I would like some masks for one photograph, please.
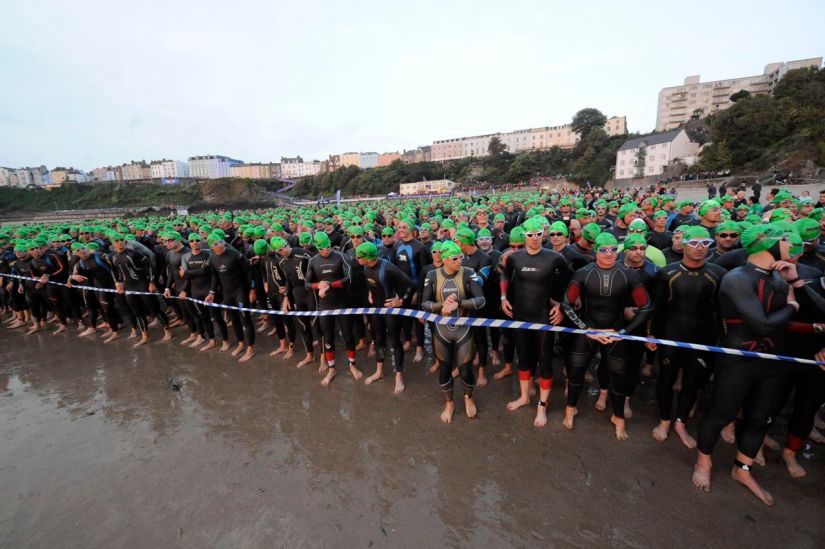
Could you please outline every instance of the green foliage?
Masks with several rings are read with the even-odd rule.
[[[752,96],[751,95],[751,93],[747,90],[742,89],[738,91],[729,96],[730,101],[734,102],[734,103],[744,98]]]
[[[712,144],[704,149],[700,161],[691,170],[698,171],[730,168],[739,171],[762,170],[792,155],[798,158],[813,160],[821,165],[825,165],[820,145],[825,139],[825,70],[811,68],[789,71],[776,86],[771,96],[755,96],[738,92],[734,96],[739,96],[733,106],[708,118]]]
[[[500,156],[507,150],[507,145],[503,144],[498,136],[493,136],[490,140],[488,147],[488,152],[491,157],[496,158]]]
[[[607,120],[606,117],[600,110],[593,108],[586,108],[579,111],[575,114],[571,124],[573,131],[579,134],[584,140],[590,132],[596,129],[602,129]]]

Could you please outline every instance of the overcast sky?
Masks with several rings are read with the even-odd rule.
[[[630,131],[651,131],[655,124],[657,94],[662,87],[681,84],[686,75],[701,74],[702,81],[761,73],[766,63],[825,55],[825,2],[669,2],[431,1],[398,2],[242,1],[75,1],[3,0],[0,47],[0,166],[16,167],[28,165],[74,166],[85,170],[142,159],[178,158],[219,153],[246,161],[278,161],[282,155],[324,160],[328,154],[349,151],[399,151],[439,139],[567,123],[578,109],[595,106],[608,115],[626,115]]]

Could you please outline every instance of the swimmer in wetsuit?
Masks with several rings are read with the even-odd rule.
[[[708,250],[713,241],[705,228],[698,226],[683,226],[684,255],[680,262],[668,265],[657,273],[654,280],[652,294],[655,307],[648,335],[654,338],[676,340],[705,345],[715,345],[718,335],[718,297],[722,278],[727,271],[721,267],[707,261]],[[687,431],[686,423],[696,402],[698,391],[704,388],[712,373],[713,358],[710,352],[666,346],[658,347],[659,367],[656,391],[660,417],[659,425],[653,429],[653,436],[659,443],[667,439],[671,424],[681,441],[688,448],[696,448],[696,442]],[[680,369],[682,373],[682,381],[677,402],[676,421],[672,423],[673,390]],[[647,343],[648,349],[658,349],[654,343]]]
[[[501,308],[505,315],[517,321],[558,324],[563,320],[559,302],[573,271],[563,256],[542,246],[543,227],[539,221],[531,219],[523,223],[526,248],[508,256],[500,282],[501,298]],[[512,412],[530,403],[529,391],[533,376],[538,372],[540,393],[534,425],[542,428],[547,422],[546,410],[553,382],[552,370],[554,333],[534,330],[517,330],[515,335],[518,355],[518,372],[520,392],[519,398],[509,403],[506,408]]]
[[[562,309],[576,328],[609,332],[630,333],[645,322],[652,308],[650,297],[637,273],[617,264],[618,241],[611,233],[602,233],[595,239],[596,261],[575,272],[565,293]],[[609,376],[609,391],[613,414],[611,420],[615,427],[615,435],[618,440],[626,440],[628,436],[625,426],[625,399],[631,392],[635,378],[631,362],[633,354],[628,341],[613,338],[608,335],[585,335],[573,334],[566,337],[566,363],[568,375],[567,405],[563,424],[568,430],[572,429],[585,374],[591,359],[597,351],[601,351],[600,369],[604,367]],[[624,310],[627,303],[637,308],[635,316],[629,322],[624,319]]]
[[[409,301],[415,292],[416,287],[412,280],[397,267],[384,258],[378,259],[378,248],[372,243],[360,243],[355,251],[357,261],[363,267],[367,286],[369,306],[396,308]],[[401,393],[404,389],[403,375],[404,369],[404,352],[400,337],[402,317],[391,315],[376,315],[371,318],[375,338],[376,372],[365,380],[365,384],[370,384],[382,378],[387,345],[388,341],[396,375],[395,394]]]
[[[483,292],[478,280],[478,276],[473,270],[460,266],[463,259],[461,249],[453,241],[446,241],[442,244],[441,251],[444,266],[428,273],[425,280],[422,301],[422,310],[450,317],[466,316],[469,312],[481,310],[485,303]],[[454,387],[452,372],[454,367],[458,367],[464,388],[465,413],[471,419],[478,413],[473,398],[473,391],[475,380],[472,364],[474,353],[473,337],[470,327],[437,324],[433,339],[434,352],[439,364],[439,382],[445,395],[445,406],[440,419],[445,423],[451,423],[454,411],[453,395]]]

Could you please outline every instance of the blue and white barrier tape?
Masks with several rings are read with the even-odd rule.
[[[186,297],[187,300],[201,305],[237,311],[270,315],[315,317],[372,314],[401,316],[451,326],[485,327],[511,329],[522,329],[586,335],[601,335],[613,338],[715,353],[813,365],[825,365],[825,362],[788,356],[757,352],[648,337],[574,328],[537,323],[502,319],[491,319],[472,317],[446,317],[433,313],[413,309],[372,307],[351,308],[317,311],[286,311],[235,306]],[[49,281],[47,283],[77,289],[109,293],[120,293],[116,289],[100,288]],[[125,294],[163,297],[160,293],[136,291],[124,291]],[[1,276],[37,282],[40,279],[10,274],[5,274]]]

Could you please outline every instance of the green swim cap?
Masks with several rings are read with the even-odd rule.
[[[596,238],[594,244],[597,249],[603,247],[618,246],[618,241],[614,235],[610,233],[606,232],[601,232]]]
[[[634,219],[628,226],[628,231],[638,231],[646,235],[648,231],[648,227],[645,221],[641,219]]]
[[[741,241],[742,245],[747,251],[749,255],[751,255],[768,250],[786,233],[780,228],[771,224],[752,226],[741,235]]]
[[[524,244],[525,240],[524,231],[522,227],[514,227],[509,234],[509,244]]]
[[[190,233],[188,237],[188,241],[191,242],[200,241],[201,239],[199,233],[195,232],[191,233]]]
[[[85,248],[85,245],[82,243],[76,242],[71,245],[71,251],[74,252],[78,251],[80,249]]]
[[[440,255],[441,246],[442,248],[442,243],[438,241],[432,244],[431,253],[439,253]]]
[[[475,245],[476,241],[476,237],[472,230],[468,228],[462,228],[457,231],[455,235],[455,240],[462,243],[466,245]]]
[[[312,234],[308,232],[303,232],[299,234],[299,244],[303,246],[309,245],[312,241]]]
[[[791,245],[789,252],[789,256],[793,257],[801,254],[804,250],[804,242],[801,236],[797,232],[793,231],[788,234],[788,238]]]
[[[86,248],[92,251],[98,251],[102,248],[98,242],[90,242],[86,244]]]
[[[698,212],[701,218],[710,210],[716,208],[721,208],[721,204],[716,200],[710,199],[712,200],[707,200],[701,203]]]
[[[623,243],[625,249],[634,246],[640,245],[647,246],[646,240],[643,235],[637,233],[627,235]]]
[[[441,224],[443,228],[447,229],[451,229],[455,228],[455,223],[451,218],[450,220],[449,218],[444,220]]]
[[[499,213],[495,215],[493,220],[494,222],[501,221],[506,221],[506,218],[504,214],[500,213]]]
[[[532,218],[526,221],[521,225],[525,233],[534,233],[543,231],[543,224],[538,219]]]
[[[719,224],[716,228],[715,232],[717,234],[721,232],[734,232],[738,233],[741,232],[741,228],[738,223],[728,220]]]
[[[551,232],[561,232],[564,236],[568,236],[569,232],[568,228],[562,221],[556,221],[551,224],[549,231]]]
[[[270,246],[273,251],[278,251],[286,246],[287,246],[287,241],[280,237],[273,237],[270,241]]]
[[[314,241],[315,245],[319,250],[331,248],[331,243],[328,235],[324,232],[318,232],[314,237]]]
[[[810,218],[803,218],[796,221],[795,225],[799,234],[803,241],[811,241],[817,239],[821,234],[821,230],[818,222]]]
[[[381,232],[381,236],[394,236],[395,232],[393,228],[389,227],[385,227]]]
[[[706,228],[699,225],[695,225],[687,226],[683,225],[678,228],[682,229],[683,235],[683,242],[691,240],[710,239],[710,233]]]
[[[668,216],[668,214],[666,211],[662,210],[657,210],[653,215],[653,217],[654,219]]]
[[[364,259],[368,261],[372,261],[376,259],[378,255],[378,250],[376,246],[371,242],[365,242],[356,247],[355,254],[356,258],[360,259]]]
[[[263,255],[267,253],[268,249],[268,243],[263,239],[259,239],[254,242],[253,247],[253,252],[257,255]]]
[[[477,239],[486,238],[492,238],[492,234],[490,230],[486,228],[481,228],[476,236]]]
[[[442,243],[441,250],[441,256],[447,258],[457,256],[462,254],[460,247],[455,242],[451,241],[446,241]]]

